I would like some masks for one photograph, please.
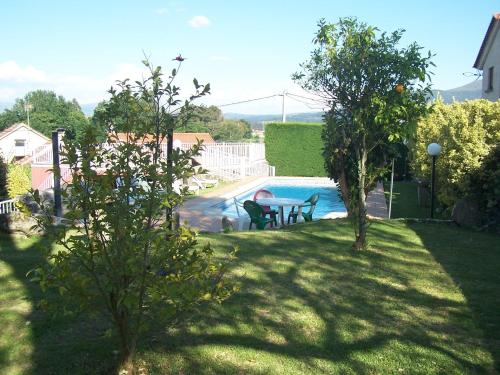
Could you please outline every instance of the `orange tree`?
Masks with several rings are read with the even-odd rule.
[[[316,47],[312,52],[310,59],[301,65],[301,70],[293,75],[293,79],[306,90],[318,95],[328,109],[325,118],[326,124],[323,133],[325,166],[330,177],[338,181],[342,197],[354,225],[355,235],[354,247],[359,250],[365,247],[368,224],[366,210],[366,197],[369,190],[373,188],[377,178],[384,173],[398,143],[409,139],[415,128],[416,121],[428,110],[426,100],[431,94],[429,69],[432,53],[422,55],[420,46],[415,43],[403,48],[397,47],[404,31],[398,30],[391,33],[386,33],[358,21],[354,18],[342,18],[334,25],[321,20],[318,24],[319,28],[313,41]]]

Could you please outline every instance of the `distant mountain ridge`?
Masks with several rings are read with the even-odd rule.
[[[441,90],[439,89],[433,90],[434,99],[440,96],[445,103],[452,103],[453,100],[458,101],[480,99],[482,94],[482,80],[477,80],[459,87],[447,90]],[[262,129],[262,124],[271,121],[281,121],[281,114],[245,114],[228,112],[223,114],[226,119],[243,119],[249,121],[254,129]],[[287,121],[292,122],[323,122],[323,112],[306,112],[304,113],[293,113],[287,114]],[[98,103],[88,103],[80,105],[83,113],[87,116],[92,116],[95,108]],[[13,106],[13,102],[0,102],[0,113]]]
[[[482,80],[475,80],[475,81],[459,87],[447,90],[441,90],[439,89],[433,90],[433,99],[442,98],[443,102],[448,104],[457,101],[480,99],[482,94]],[[281,121],[281,114],[265,114],[259,115],[235,113],[230,112],[224,113],[224,117],[228,119],[243,119],[249,121],[254,129],[262,129],[264,123],[274,121]],[[323,122],[323,112],[307,112],[305,113],[299,113],[287,114],[286,118],[287,122]]]
[[[482,95],[482,80],[475,80],[475,81],[459,87],[447,90],[433,90],[434,98],[436,98],[439,96],[442,98],[443,102],[448,104],[453,102],[454,100],[460,102],[460,101],[469,100],[480,99]]]
[[[257,129],[262,129],[264,123],[271,122],[281,122],[282,118],[282,114],[255,114],[249,114],[233,113],[229,112],[223,114],[225,119],[237,120],[242,119],[247,121],[252,124],[252,128]],[[291,113],[286,115],[286,122],[323,122],[323,112],[306,112],[304,113]]]

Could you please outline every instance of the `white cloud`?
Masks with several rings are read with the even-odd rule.
[[[0,64],[0,80],[19,82],[45,82],[47,78],[46,74],[42,71],[37,69],[30,65],[22,67],[13,60],[10,60]]]
[[[13,102],[17,98],[24,96],[27,92],[39,89],[47,90],[51,90],[69,99],[76,98],[80,104],[99,102],[108,96],[107,92],[111,86],[116,85],[116,81],[128,78],[133,81],[138,80],[148,76],[145,67],[128,63],[123,63],[114,67],[114,69],[104,76],[83,75],[75,74],[61,74],[46,72],[42,71],[31,66],[25,67],[21,67],[14,61],[8,61],[4,62],[0,62],[0,101]]]
[[[213,55],[209,57],[209,60],[212,61],[220,62],[223,61],[229,61],[229,58],[227,56],[221,55]]]
[[[162,16],[168,14],[168,9],[166,8],[160,8],[155,11],[156,14]]]
[[[211,25],[211,21],[205,16],[201,15],[200,16],[196,16],[190,19],[188,22],[189,25],[194,28],[200,28],[207,27]]]
[[[17,93],[15,89],[8,87],[0,87],[0,101],[5,102],[12,102],[15,100],[13,99],[19,96],[16,96]]]
[[[112,74],[107,77],[107,81],[114,84],[118,80],[123,80],[127,78],[133,81],[140,80],[144,77],[148,77],[148,72],[144,66],[138,66],[134,64],[127,63],[123,63],[118,65]]]

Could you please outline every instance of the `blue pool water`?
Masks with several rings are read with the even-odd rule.
[[[347,212],[336,188],[334,187],[311,185],[266,185],[264,186],[258,186],[251,190],[236,196],[239,201],[252,200],[255,192],[260,189],[265,189],[272,192],[275,197],[284,198],[291,198],[305,200],[315,193],[319,193],[320,197],[314,213],[314,218],[320,218],[332,212]],[[229,199],[215,206],[223,210],[222,216],[237,217],[237,214],[233,199]]]

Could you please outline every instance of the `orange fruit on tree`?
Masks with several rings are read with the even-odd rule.
[[[404,86],[401,84],[397,84],[395,88],[395,91],[398,93],[402,93],[404,90]]]

